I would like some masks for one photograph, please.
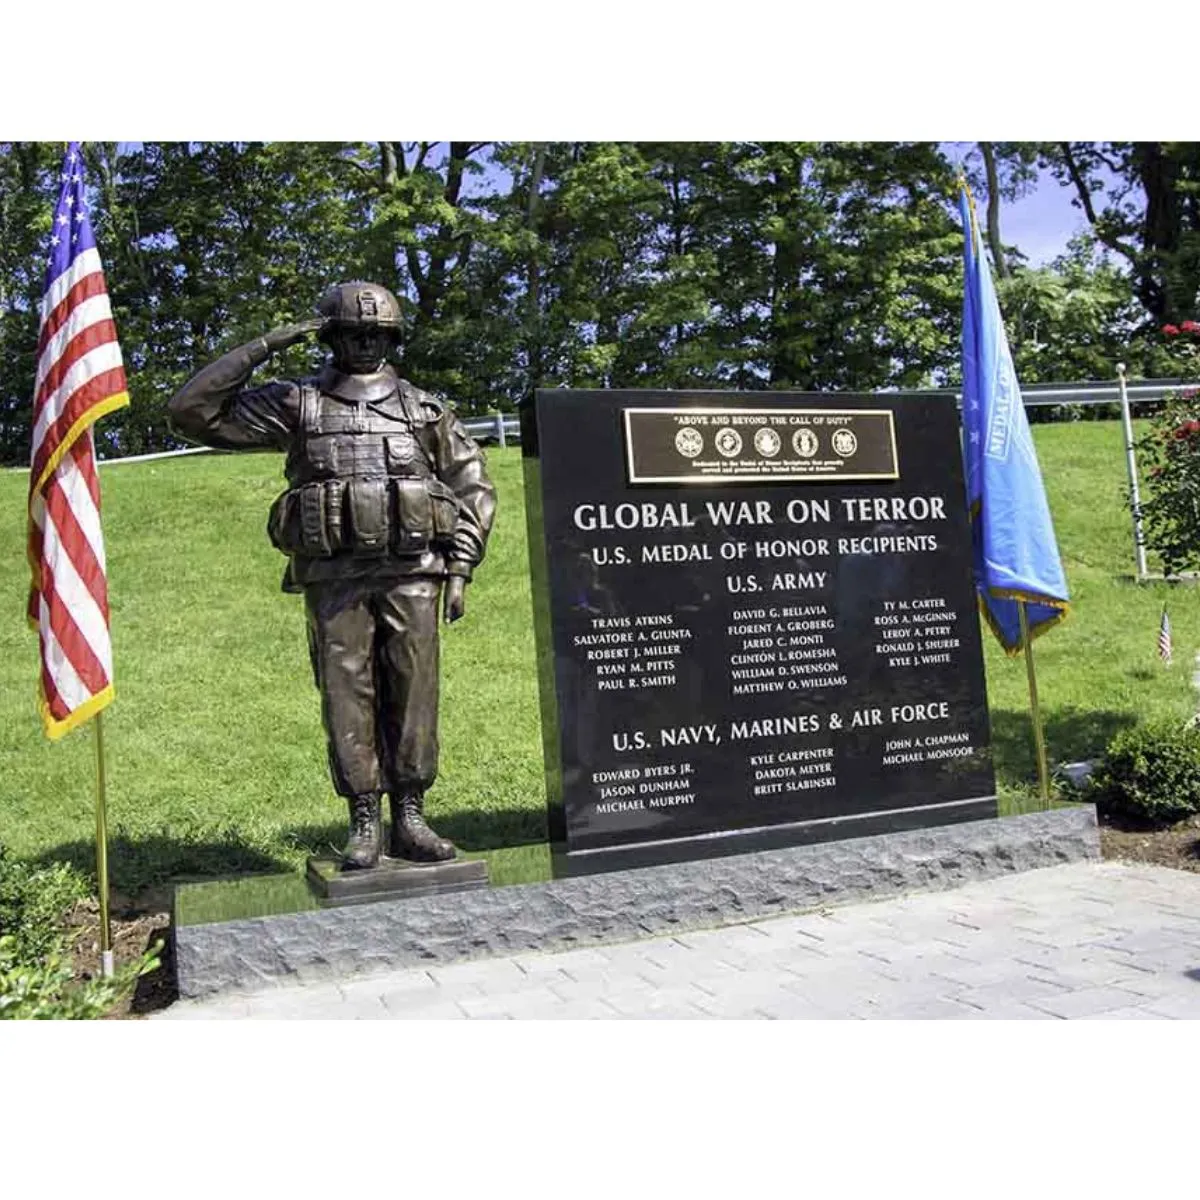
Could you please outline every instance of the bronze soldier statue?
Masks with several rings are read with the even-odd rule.
[[[382,851],[381,800],[386,791],[391,811],[389,855],[424,862],[452,860],[456,847],[433,831],[423,817],[424,796],[437,772],[438,599],[447,623],[464,615],[464,588],[483,556],[495,509],[495,494],[480,450],[446,405],[398,376],[386,357],[400,338],[401,314],[396,297],[379,285],[353,281],[335,286],[319,301],[316,318],[279,328],[231,351],[197,373],[170,401],[170,416],[181,435],[224,451],[271,447],[285,450],[288,487],[269,510],[268,535],[289,560],[283,587],[305,595],[310,655],[320,696],[334,788],[349,801],[350,836],[342,858],[344,869],[375,867]],[[333,356],[315,377],[247,386],[253,370],[274,354],[316,332]]]

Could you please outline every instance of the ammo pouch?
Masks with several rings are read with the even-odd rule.
[[[352,478],[345,483],[345,508],[348,530],[348,548],[357,555],[383,555],[388,549],[390,528],[387,479],[376,477]]]
[[[343,512],[343,495],[346,485],[341,481],[319,481],[293,488],[279,496],[271,506],[268,521],[268,534],[273,546],[287,554],[298,554],[310,557],[328,557],[345,548]]]
[[[395,521],[392,543],[397,552],[408,553],[447,543],[452,539],[457,520],[457,501],[452,490],[436,478],[403,478],[390,480],[395,496]]]
[[[345,550],[360,556],[384,555],[389,548],[400,554],[422,553],[431,547],[450,545],[458,520],[458,501],[450,488],[435,478],[401,478],[357,477],[346,480],[325,480],[302,485],[283,493],[271,507],[267,530],[273,545],[284,553],[324,559]]]

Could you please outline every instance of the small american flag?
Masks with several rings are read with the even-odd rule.
[[[87,209],[79,143],[70,143],[64,159],[50,239],[41,312],[33,416],[27,552],[33,576],[27,616],[39,634],[41,662],[40,708],[46,735],[55,739],[95,715],[113,699],[113,678],[105,556],[100,521],[100,494],[91,426],[98,418],[129,403],[126,378],[103,273]]]
[[[1158,638],[1158,654],[1165,664],[1170,665],[1172,661],[1172,637],[1170,623],[1166,605],[1164,604],[1161,617]]]

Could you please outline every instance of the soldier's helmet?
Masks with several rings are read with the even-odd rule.
[[[399,340],[402,324],[400,305],[395,296],[382,286],[362,281],[350,281],[333,286],[322,297],[316,307],[316,314],[326,319],[317,336],[324,342],[336,328],[380,329],[390,334],[394,339]]]

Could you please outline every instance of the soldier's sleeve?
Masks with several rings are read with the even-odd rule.
[[[299,419],[299,388],[291,381],[273,381],[255,388],[246,388],[254,368],[270,357],[266,344],[260,337],[227,353],[204,368],[191,378],[169,402],[169,413],[174,430],[186,438],[217,449],[238,450],[268,447],[286,450]]]
[[[470,580],[474,567],[482,561],[494,517],[496,502],[495,489],[487,474],[485,459],[480,448],[447,407],[438,419],[438,473],[443,482],[453,490],[458,501],[458,517],[452,545],[446,552],[447,572]]]

